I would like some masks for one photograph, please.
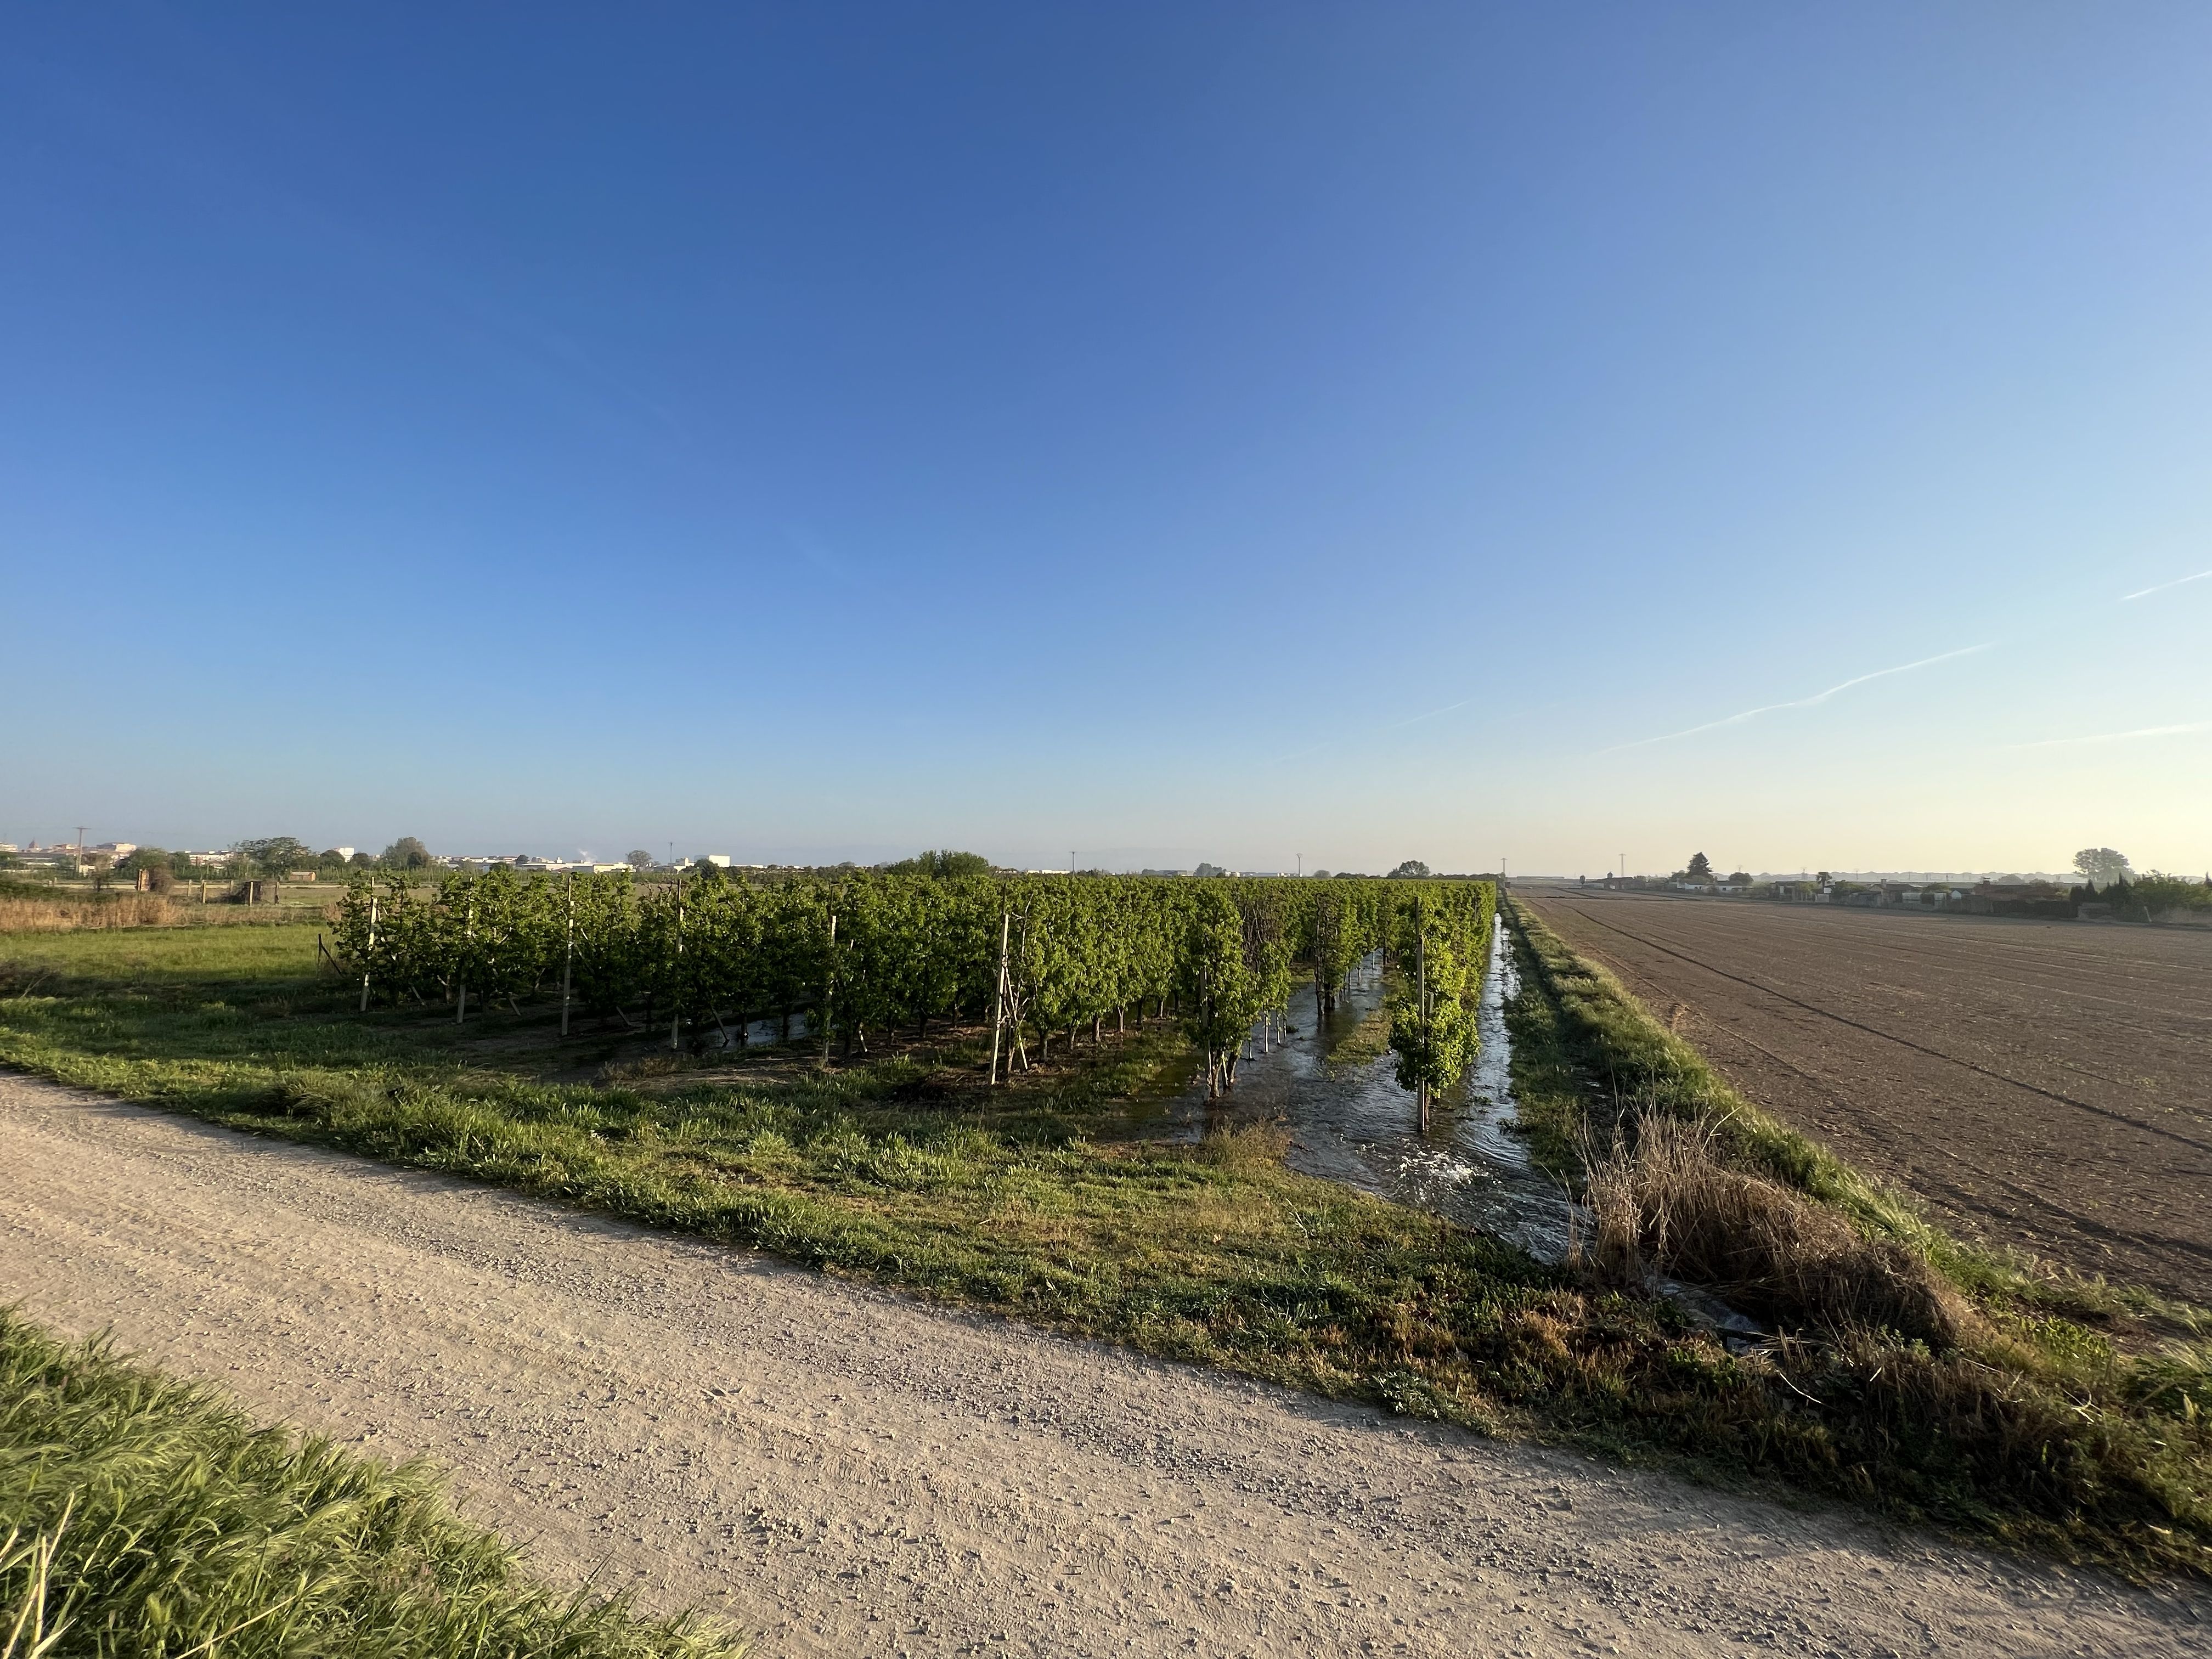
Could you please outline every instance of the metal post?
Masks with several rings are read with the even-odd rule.
[[[376,927],[378,917],[378,898],[373,892],[372,896],[367,950],[362,986],[360,1012],[364,1014],[368,1012],[370,996],[370,979],[376,939]]]
[[[684,908],[680,901],[678,906],[676,943],[678,994],[672,997],[671,1052],[678,1051],[682,1001],[681,992],[682,973],[682,959],[684,952]],[[832,921],[832,936],[834,941],[834,916]]]
[[[829,917],[828,945],[829,948],[823,1000],[822,1065],[825,1069],[830,1063],[835,976],[835,954],[837,917],[832,912]]]
[[[460,963],[463,969],[469,967],[469,945],[476,941],[476,902],[469,902],[469,920],[460,931],[462,947]],[[453,1010],[453,1025],[469,1018],[469,981],[465,972],[460,981],[460,1006]]]
[[[1423,1069],[1418,1091],[1420,1130],[1425,1135],[1430,1127],[1430,1088],[1427,1074],[1431,1045],[1429,1004],[1425,977],[1425,910],[1417,898],[1416,909],[1417,1005],[1420,1024]]]
[[[565,884],[567,893],[567,911],[561,1011],[560,1036],[564,1041],[569,1033],[574,934],[574,877],[572,872]]]
[[[997,1085],[1005,1002],[1007,983],[1011,912],[1002,913],[1002,935],[994,998],[993,1042],[988,1086]]]

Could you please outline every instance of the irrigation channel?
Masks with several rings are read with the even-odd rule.
[[[1547,1262],[1565,1256],[1571,1209],[1560,1187],[1533,1169],[1522,1140],[1510,1130],[1516,1114],[1511,1087],[1511,1045],[1504,1009],[1519,988],[1502,918],[1494,924],[1491,958],[1479,1011],[1480,1056],[1467,1081],[1438,1099],[1429,1135],[1419,1133],[1413,1096],[1396,1082],[1390,1053],[1351,1066],[1333,1065],[1329,1057],[1382,1003],[1384,989],[1379,957],[1370,956],[1355,969],[1334,1013],[1322,1014],[1310,981],[1293,997],[1288,1020],[1294,1030],[1264,1054],[1258,1036],[1249,1042],[1234,1090],[1209,1104],[1201,1079],[1177,1097],[1138,1109],[1144,1127],[1192,1141],[1218,1125],[1255,1121],[1279,1122],[1292,1135],[1290,1167],[1436,1213],[1512,1242]]]

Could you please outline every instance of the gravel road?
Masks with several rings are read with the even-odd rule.
[[[761,1632],[769,1655],[1025,1654],[2202,1654],[2212,1642],[2212,1605],[2199,1593],[2138,1594],[2092,1575],[2020,1565],[1882,1532],[1849,1516],[1783,1508],[1404,1421],[898,1299],[749,1255],[659,1236],[468,1185],[265,1141],[0,1073],[0,1297],[73,1334],[111,1326],[124,1346],[173,1370],[217,1381],[253,1409],[393,1456],[425,1453],[452,1468],[470,1512],[528,1544],[543,1574],[637,1586],[652,1604],[702,1604]]]

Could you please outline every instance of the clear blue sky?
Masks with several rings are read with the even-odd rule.
[[[21,7],[0,23],[0,834],[205,844],[271,832],[370,847],[412,833],[446,850],[727,851],[742,858],[873,857],[948,843],[1019,861],[1355,866],[1672,867],[1700,847],[1726,866],[2051,869],[2091,842],[2169,868],[2212,864],[2212,9],[2201,6],[1741,5]]]

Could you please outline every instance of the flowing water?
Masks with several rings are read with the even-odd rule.
[[[1479,1015],[1480,1054],[1468,1081],[1435,1103],[1429,1133],[1420,1134],[1414,1097],[1396,1083],[1391,1054],[1355,1065],[1331,1065],[1329,1057],[1383,1001],[1380,961],[1371,957],[1354,970],[1334,1013],[1322,1014],[1310,981],[1291,999],[1287,1038],[1279,1032],[1270,1053],[1255,1034],[1238,1066],[1237,1086],[1215,1103],[1206,1102],[1202,1079],[1177,1097],[1142,1109],[1157,1132],[1194,1141],[1215,1126],[1255,1121],[1281,1122],[1292,1134],[1290,1167],[1437,1213],[1518,1244],[1543,1261],[1558,1261],[1565,1252],[1571,1206],[1559,1186],[1533,1169],[1522,1139],[1510,1130],[1516,1116],[1511,1087],[1511,1047],[1504,1008],[1519,987],[1502,921],[1496,926]]]

